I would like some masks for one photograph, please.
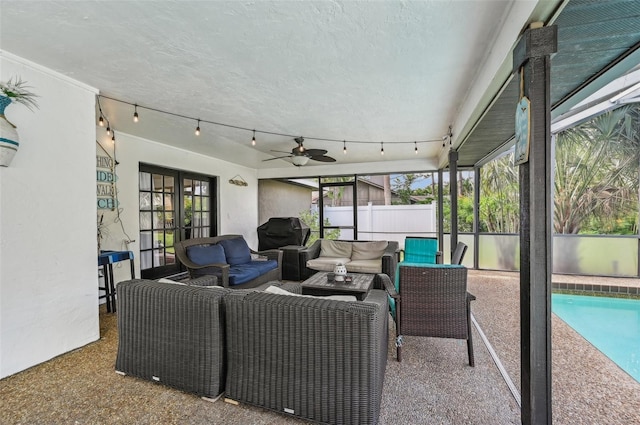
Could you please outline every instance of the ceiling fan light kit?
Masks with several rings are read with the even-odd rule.
[[[294,139],[298,145],[289,152],[271,150],[274,152],[282,153],[287,155],[263,160],[264,161],[269,161],[277,159],[291,158],[292,163],[296,166],[303,166],[307,164],[309,160],[312,160],[322,162],[335,162],[336,160],[332,157],[325,155],[328,151],[324,149],[307,149],[303,147],[304,137],[298,137]]]
[[[292,161],[294,165],[299,166],[303,166],[307,164],[310,158],[306,156],[293,156]]]

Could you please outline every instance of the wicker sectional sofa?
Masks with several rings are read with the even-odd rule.
[[[298,283],[271,282],[254,289],[236,290],[220,287],[209,288],[141,280],[132,280],[118,283],[118,319],[119,341],[116,368],[118,372],[157,382],[209,398],[215,398],[224,391],[227,398],[322,423],[343,423],[374,424],[378,421],[388,349],[388,300],[385,291],[373,289],[364,301],[346,301],[317,297],[274,294],[261,291],[271,284],[300,295],[301,288]],[[374,281],[375,288],[382,288],[388,276],[379,274]]]
[[[398,241],[360,241],[338,240],[318,239],[308,248],[299,251],[299,263],[302,271],[301,275],[302,279],[307,279],[318,271],[332,271],[337,262],[345,265],[348,272],[359,273],[383,273],[389,276],[392,282],[394,281],[395,271],[400,251]]]

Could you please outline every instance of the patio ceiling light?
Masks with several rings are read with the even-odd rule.
[[[297,166],[303,166],[307,164],[309,160],[309,157],[302,155],[298,155],[300,156],[293,156],[292,159],[293,164]]]

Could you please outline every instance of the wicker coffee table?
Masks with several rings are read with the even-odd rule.
[[[372,288],[375,274],[371,274],[349,273],[353,278],[352,282],[347,283],[335,281],[331,282],[327,280],[327,272],[319,272],[302,282],[302,294],[307,295],[315,295],[319,296],[334,295],[354,295],[359,300],[363,300]]]

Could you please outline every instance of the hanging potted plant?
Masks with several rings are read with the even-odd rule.
[[[19,78],[11,78],[8,82],[4,83],[0,82],[0,166],[8,166],[12,160],[19,147],[19,143],[18,134],[15,126],[5,118],[5,109],[13,102],[22,104],[31,110],[38,107],[35,99],[36,95],[29,90],[30,88]]]

